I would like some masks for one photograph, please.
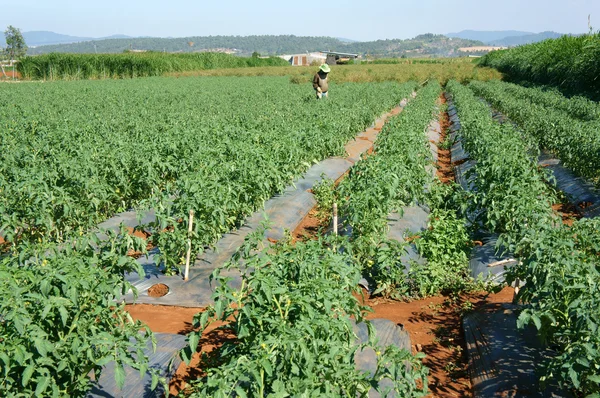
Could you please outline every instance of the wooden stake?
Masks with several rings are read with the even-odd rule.
[[[492,267],[501,266],[512,263],[518,261],[514,259],[505,259],[503,260],[498,261],[488,264],[487,267]]]
[[[520,288],[520,280],[518,277],[515,281],[515,286],[513,298],[513,303],[516,304],[517,304],[517,296],[519,292]]]
[[[188,248],[186,258],[186,263],[185,267],[184,280],[187,281],[189,277],[189,269],[191,253],[191,236],[193,224],[194,212],[195,211],[191,210],[189,212],[188,234]]]
[[[334,203],[333,206],[333,231],[335,235],[338,235],[338,214],[337,203]]]

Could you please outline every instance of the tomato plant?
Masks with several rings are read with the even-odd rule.
[[[598,118],[600,107],[592,102],[579,99],[564,99],[553,95],[554,101],[548,101],[548,93],[542,93],[538,90],[521,88],[517,90],[514,85],[497,82],[488,84],[479,82],[473,82],[469,85],[477,94],[482,96],[519,125],[521,129],[536,140],[540,146],[553,152],[559,157],[564,165],[578,175],[586,178],[598,185],[600,184],[600,169],[597,164],[597,159],[600,152],[600,122]],[[581,121],[581,114],[585,116]],[[515,91],[520,94],[515,95]]]
[[[477,163],[473,170],[475,174],[473,205],[483,211],[483,223],[490,230],[500,234],[499,244],[513,251],[521,262],[507,271],[507,282],[512,283],[518,280],[525,283],[517,295],[525,306],[519,317],[519,326],[534,324],[541,339],[555,348],[557,354],[546,361],[542,381],[554,380],[587,396],[597,396],[600,391],[600,323],[596,309],[600,301],[598,257],[600,224],[597,219],[575,221],[572,227],[563,224],[551,209],[552,196],[544,182],[545,174],[535,166],[537,157],[528,136],[520,133],[511,123],[499,124],[493,120],[488,106],[475,96],[472,91],[456,82],[449,82],[448,88],[457,107],[460,120],[462,141],[471,156]]]
[[[115,376],[117,384],[122,386],[125,381],[124,365],[132,366],[143,374],[151,372],[154,386],[161,381],[157,373],[149,367],[144,351],[148,343],[156,344],[151,331],[139,322],[133,321],[118,298],[133,287],[123,277],[124,272],[144,272],[140,265],[125,254],[130,250],[145,250],[145,245],[137,238],[130,237],[127,233],[119,234],[108,232],[109,238],[104,241],[82,238],[67,246],[47,245],[23,249],[19,256],[6,256],[0,259],[0,389],[5,396],[83,396],[92,386],[92,375],[97,380],[105,364],[115,360]]]
[[[360,305],[352,293],[358,293],[360,269],[352,266],[352,259],[342,248],[348,244],[345,238],[330,236],[317,241],[299,242],[295,246],[283,241],[259,251],[265,230],[259,230],[247,238],[235,261],[229,264],[225,269],[237,269],[242,275],[241,289],[231,289],[228,277],[222,276],[219,268],[213,275],[217,288],[213,297],[216,304],[194,317],[194,326],[200,329],[189,335],[189,347],[183,351],[183,356],[188,362],[198,345],[203,331],[212,321],[219,320],[226,323],[222,328],[234,332],[237,337],[236,342],[225,342],[218,355],[225,364],[208,370],[207,376],[192,384],[192,397],[227,397],[234,393],[238,396],[357,396],[366,397],[371,387],[385,395],[391,390],[398,395],[408,397],[425,395],[427,387],[426,378],[427,371],[420,362],[421,355],[412,356],[410,352],[394,347],[378,347],[371,330],[369,343],[361,345],[353,331],[351,317],[356,323],[365,322],[366,307]],[[354,359],[358,351],[372,346],[377,353],[377,367],[373,375],[357,370]]]

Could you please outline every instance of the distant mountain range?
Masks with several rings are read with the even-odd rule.
[[[23,32],[23,36],[28,46],[36,46],[49,45],[73,43],[96,40],[130,38],[130,36],[122,35],[113,35],[111,36],[98,38],[73,36],[61,34],[49,31],[31,31],[29,32]],[[2,45],[6,45],[3,38]]]
[[[449,33],[445,35],[453,38],[459,38],[473,40],[478,40],[482,42],[487,44],[490,42],[503,39],[509,37],[514,37],[535,34],[532,32],[516,31],[512,30],[502,31],[482,31],[468,30],[464,30],[457,33]]]
[[[446,35],[424,34],[411,39],[403,40],[399,39],[362,42],[344,38],[296,36],[292,35],[216,36],[170,38],[144,37],[132,37],[124,35],[116,35],[97,38],[73,36],[47,31],[32,31],[22,33],[29,48],[28,53],[33,55],[54,52],[93,53],[113,53],[134,50],[185,52],[233,50],[239,55],[249,55],[256,51],[264,55],[273,55],[297,53],[312,51],[330,50],[382,57],[454,56],[458,53],[458,48],[483,45],[496,46],[513,46],[541,41],[550,38],[559,38],[561,34],[554,32],[535,33],[520,31],[480,31],[467,30],[456,33],[450,33]]]
[[[510,37],[506,37],[502,39],[489,42],[490,45],[497,46],[504,46],[509,47],[527,44],[539,42],[548,39],[555,39],[563,36],[563,34],[550,31],[535,34],[531,34],[520,36]]]
[[[399,39],[364,42],[358,42],[330,37],[319,37],[284,35],[225,36],[213,36],[169,38],[158,38],[154,37],[146,38],[115,38],[97,39],[64,44],[34,46],[27,42],[30,47],[28,54],[33,55],[54,52],[85,53],[117,53],[129,50],[180,52],[218,51],[232,52],[238,55],[249,55],[255,52],[265,55],[297,54],[318,51],[334,51],[379,57],[427,57],[432,56],[445,57],[458,55],[458,48],[484,45],[479,41],[464,39],[451,39],[443,35],[425,34],[411,39],[403,40]]]
[[[514,46],[538,42],[548,39],[554,39],[563,36],[563,34],[555,32],[549,31],[538,33],[519,31],[514,31],[510,30],[506,31],[483,31],[466,30],[456,33],[449,33],[445,36],[456,38],[473,40],[478,40],[490,46]]]

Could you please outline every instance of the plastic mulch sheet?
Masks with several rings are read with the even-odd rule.
[[[565,193],[569,201],[574,204],[578,211],[586,218],[592,218],[600,216],[600,191],[591,183],[582,178],[577,177],[569,170],[562,165],[560,160],[556,158],[548,151],[542,151],[538,163],[540,166],[544,167],[552,173],[556,187],[560,190]]]
[[[378,345],[382,350],[386,347],[393,346],[411,351],[411,342],[409,334],[402,327],[387,319],[372,319],[371,323],[379,340]],[[375,352],[372,348],[367,348],[358,352],[355,355],[355,361],[357,369],[373,375],[377,368],[377,356]],[[354,324],[354,331],[358,337],[358,344],[368,343],[368,331],[365,322],[358,324]],[[387,379],[379,381],[380,387],[389,387],[393,386],[392,381]],[[368,397],[372,398],[381,397],[374,389],[370,389]]]
[[[474,279],[481,279],[485,281],[490,281],[496,284],[502,284],[505,280],[506,269],[519,263],[510,253],[502,253],[502,250],[496,250],[497,236],[492,236],[483,240],[482,246],[476,246],[472,249],[471,256],[469,263],[471,274]]]
[[[125,374],[125,384],[122,389],[117,386],[115,380],[114,361],[105,366],[97,383],[87,396],[96,398],[141,397],[164,397],[166,393],[160,384],[153,392],[150,388],[152,380],[151,375],[147,373],[140,379],[140,372],[128,366],[124,366]],[[182,335],[172,334],[154,333],[157,341],[156,352],[152,352],[151,344],[146,348],[145,353],[149,359],[149,367],[160,371],[160,375],[164,377],[168,380],[173,376],[181,362],[177,354],[182,348],[186,346],[186,337]]]
[[[214,270],[229,261],[234,253],[243,243],[246,236],[257,229],[266,215],[273,226],[267,232],[265,238],[278,240],[285,236],[285,230],[293,231],[316,204],[314,197],[308,190],[324,176],[330,179],[335,180],[344,174],[352,165],[348,160],[339,158],[331,158],[313,166],[306,175],[283,193],[267,201],[264,210],[254,213],[241,228],[224,235],[222,239],[218,241],[214,249],[208,250],[196,260],[195,264],[190,269],[190,276],[188,281],[184,281],[180,275],[172,276],[166,276],[159,271],[152,259],[143,257],[138,260],[145,268],[147,274],[141,281],[136,273],[127,275],[127,279],[138,289],[139,297],[135,302],[140,303],[194,307],[199,307],[212,304],[211,296],[215,287],[210,285],[209,278]],[[162,297],[150,297],[146,291],[156,283],[163,283],[169,287],[169,293]],[[237,272],[231,270],[227,276],[232,277],[232,286],[237,287],[241,281]],[[128,294],[125,298],[126,302],[133,302],[133,294]]]
[[[474,397],[480,398],[499,397],[570,397],[568,393],[560,390],[557,386],[551,385],[542,390],[539,384],[541,365],[546,357],[551,356],[552,352],[541,347],[535,327],[529,327],[522,330],[517,329],[517,320],[520,307],[516,305],[505,303],[501,304],[490,304],[473,313],[466,315],[463,320],[463,326],[469,359],[469,367]]]
[[[391,213],[388,217],[388,226],[389,228],[388,237],[403,243],[407,235],[414,235],[426,229],[429,215],[429,208],[418,206],[409,206],[403,207],[401,213],[395,212]],[[401,258],[402,263],[406,266],[408,272],[410,262],[414,261],[420,264],[424,264],[425,260],[418,252],[414,244],[411,243],[406,245],[407,252]]]

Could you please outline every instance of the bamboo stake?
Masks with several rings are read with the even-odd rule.
[[[195,211],[191,210],[189,212],[188,234],[188,248],[186,258],[186,263],[185,267],[184,280],[187,281],[189,277],[189,269],[191,253],[191,236],[193,224],[194,212]]]
[[[505,259],[503,260],[498,261],[488,264],[487,267],[492,267],[501,266],[512,263],[518,261],[514,259]]]
[[[333,206],[333,231],[335,235],[338,235],[338,212],[337,203],[334,203]]]
[[[517,304],[517,296],[519,292],[520,288],[520,280],[518,277],[515,281],[515,286],[513,298],[513,303],[516,304]]]

